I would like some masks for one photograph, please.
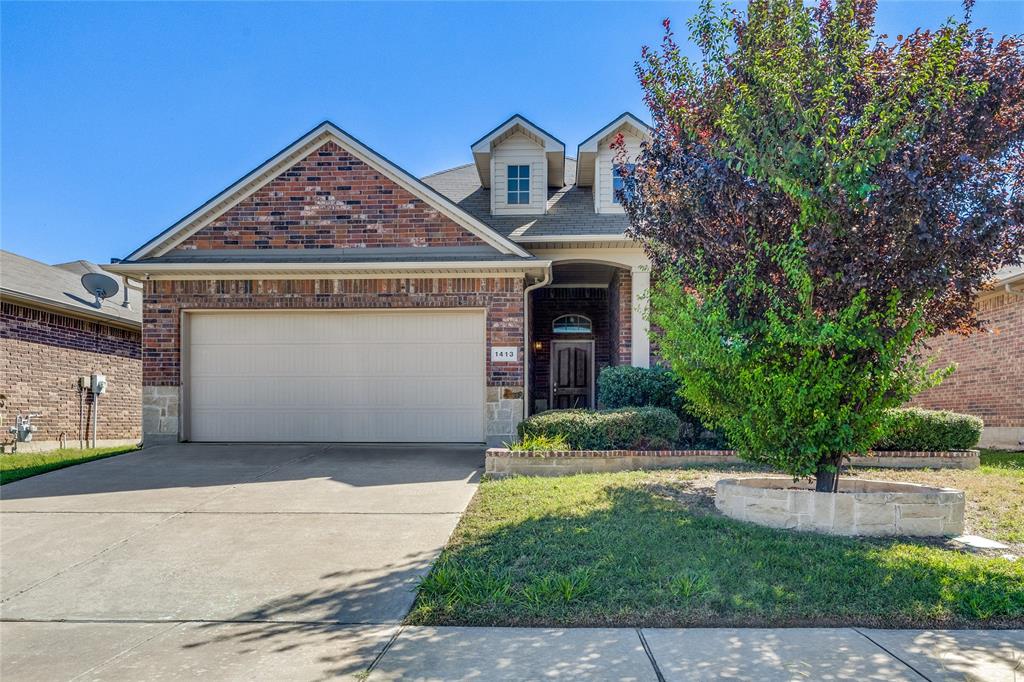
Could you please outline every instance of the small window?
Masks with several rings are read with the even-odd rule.
[[[612,172],[612,202],[619,205],[623,194],[628,201],[632,199],[635,189],[635,181],[633,174],[635,168],[635,164],[614,164]]]
[[[561,316],[555,319],[553,323],[553,333],[558,334],[585,333],[592,333],[592,324],[590,319],[581,315],[570,314]]]
[[[530,165],[507,165],[508,181],[507,203],[510,205],[528,205],[530,202]]]

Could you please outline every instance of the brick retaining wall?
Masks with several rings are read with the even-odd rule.
[[[672,450],[650,451],[614,450],[600,451],[513,451],[503,448],[493,448],[486,451],[485,472],[497,477],[519,475],[556,476],[589,473],[652,469],[676,468],[704,464],[729,464],[745,462],[732,450]],[[943,452],[899,451],[874,453],[870,456],[849,458],[852,466],[890,468],[937,468],[974,469],[980,465],[979,452],[974,450]]]

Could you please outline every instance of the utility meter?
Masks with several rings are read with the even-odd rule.
[[[91,379],[90,390],[94,395],[103,394],[106,392],[107,385],[107,381],[105,376],[101,374],[92,374]]]

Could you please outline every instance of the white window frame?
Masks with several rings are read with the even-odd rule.
[[[635,164],[631,163],[619,164],[612,162],[612,178],[611,191],[613,204],[618,206],[622,205],[618,192],[619,188],[615,187],[617,183],[621,185],[621,189],[625,191],[627,182],[627,179],[619,173],[619,167],[623,165],[627,167],[629,173],[632,174],[635,170]],[[633,186],[629,193],[635,192],[635,179],[630,182]]]
[[[529,206],[531,197],[530,183],[531,181],[531,173],[530,164],[508,164],[506,167],[506,202],[508,206]],[[517,189],[511,189],[514,182]],[[513,178],[513,169],[515,169],[515,175]],[[522,174],[525,168],[525,178]],[[525,181],[525,190],[523,189]]]

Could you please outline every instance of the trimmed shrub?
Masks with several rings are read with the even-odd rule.
[[[675,376],[667,369],[663,367],[644,368],[624,365],[603,368],[598,377],[598,389],[601,403],[604,407],[612,409],[626,407],[654,406],[668,409],[677,414],[684,411],[684,403],[678,392],[680,385]]]
[[[977,445],[983,425],[983,420],[975,416],[946,411],[935,411],[918,408],[900,408],[887,410],[884,415],[881,431],[882,435],[872,449],[879,451],[889,450],[942,451],[971,449]]]
[[[720,448],[725,446],[725,440],[721,433],[711,430],[686,409],[686,404],[679,391],[681,385],[679,379],[668,369],[662,366],[646,368],[620,365],[607,367],[601,370],[597,380],[599,400],[602,406],[609,409],[648,406],[665,408],[676,414],[681,423],[680,432],[671,439],[675,443],[692,447]]]
[[[586,410],[576,409],[547,411],[530,417],[519,424],[518,431],[521,440],[542,437],[555,438],[561,436],[572,450],[613,450],[617,449],[638,450],[663,449],[671,447],[680,429],[680,421],[670,410],[654,407],[630,407],[611,410]]]

